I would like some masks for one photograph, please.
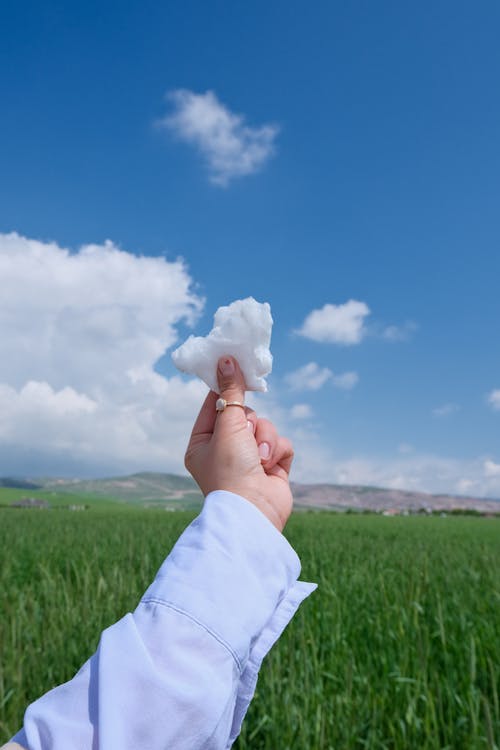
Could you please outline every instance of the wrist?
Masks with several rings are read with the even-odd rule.
[[[286,519],[282,519],[278,512],[270,502],[261,494],[256,491],[250,491],[246,488],[241,488],[237,486],[223,483],[221,485],[211,489],[205,493],[205,497],[209,492],[219,490],[230,492],[237,495],[253,505],[265,516],[280,533],[282,532],[286,523]]]

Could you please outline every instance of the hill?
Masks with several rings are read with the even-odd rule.
[[[61,491],[79,494],[91,494],[95,496],[112,497],[127,502],[143,504],[154,501],[169,500],[181,500],[188,496],[195,495],[201,499],[201,494],[194,480],[188,477],[171,474],[145,472],[126,476],[97,479],[80,479],[44,478],[35,480],[45,491]]]
[[[500,513],[500,500],[439,494],[435,495],[426,493],[358,485],[308,484],[292,483],[296,509],[328,509],[340,511],[349,510],[398,513],[426,511],[430,512],[473,511],[484,514]],[[145,507],[198,508],[202,498],[199,488],[190,477],[162,473],[145,472],[126,476],[96,479],[38,478],[31,480],[14,480],[27,483],[16,487],[39,487],[38,494],[49,493],[53,496],[63,494],[67,497],[74,495],[92,498],[98,502],[99,498]]]
[[[500,501],[498,500],[440,494],[431,494],[420,492],[366,486],[321,484],[303,484],[293,483],[292,487],[296,506],[301,506],[330,509],[343,510],[351,509],[360,511],[367,510],[376,512],[387,511],[396,513],[425,511],[432,512],[441,511],[445,512],[454,511],[475,511],[482,514],[500,513]]]

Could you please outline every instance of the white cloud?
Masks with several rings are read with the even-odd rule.
[[[468,495],[472,494],[479,484],[478,480],[474,480],[466,478],[461,478],[456,482],[455,489],[456,492],[461,495]]]
[[[313,391],[318,390],[324,385],[329,382],[336,387],[344,390],[348,390],[354,387],[359,381],[359,377],[357,373],[352,371],[336,374],[326,367],[322,368],[316,362],[311,362],[284,376],[285,381],[290,389],[294,391]]]
[[[274,145],[279,129],[275,124],[267,124],[257,127],[248,126],[243,115],[233,113],[220,102],[213,91],[198,94],[188,90],[183,89],[170,92],[167,97],[173,102],[174,112],[160,120],[159,125],[175,133],[180,139],[197,147],[205,158],[209,168],[211,183],[221,186],[227,186],[232,179],[257,172],[274,153]]]
[[[335,387],[345,390],[349,390],[353,388],[359,381],[359,377],[357,373],[353,371],[348,371],[339,375],[334,374],[332,377],[332,382]]]
[[[488,402],[493,409],[496,410],[500,410],[500,389],[498,389],[491,391],[491,392],[488,396]]]
[[[432,455],[403,455],[394,459],[380,457],[354,456],[346,458],[337,456],[319,437],[311,434],[301,436],[296,434],[294,439],[296,458],[294,462],[293,480],[307,482],[327,482],[343,484],[376,486],[386,488],[447,494],[452,493],[483,497],[500,498],[500,474],[490,468],[489,473],[485,472],[484,460],[476,459],[466,461]]]
[[[0,276],[3,285],[0,300],[0,331],[2,339],[2,357],[0,361],[0,473],[29,472],[31,464],[37,465],[36,455],[44,454],[44,473],[59,471],[70,465],[83,473],[138,470],[146,468],[182,471],[184,445],[206,388],[196,381],[184,382],[180,377],[164,378],[153,371],[156,362],[177,339],[176,325],[183,320],[192,325],[204,302],[192,292],[190,275],[181,261],[169,262],[163,258],[141,257],[125,252],[108,242],[103,245],[87,245],[74,254],[58,245],[31,240],[14,234],[0,236]],[[22,453],[25,463],[16,463]]]
[[[325,304],[323,308],[314,310],[309,313],[297,333],[307,338],[320,342],[350,345],[359,344],[367,332],[364,325],[365,319],[370,313],[368,306],[363,302],[352,299],[341,305]]]
[[[455,403],[451,402],[450,403],[446,403],[436,408],[432,412],[435,417],[441,418],[450,416],[460,410],[460,405]]]
[[[327,381],[333,377],[332,371],[328,368],[321,368],[316,362],[310,362],[285,376],[285,381],[290,389],[296,391],[305,390],[314,391],[320,389]]]
[[[335,436],[330,428],[328,441],[308,424],[298,423],[291,418],[291,413],[283,408],[271,394],[262,395],[251,393],[247,401],[258,414],[272,420],[280,433],[288,436],[293,442],[295,453],[291,476],[293,481],[308,483],[331,483],[374,486],[397,489],[437,493],[454,493],[482,497],[500,498],[500,476],[494,471],[487,475],[484,457],[465,460],[433,455],[420,454],[411,446],[402,443],[401,455],[393,457],[359,456],[340,456],[334,444],[342,445],[341,436]]]
[[[414,448],[411,444],[404,442],[403,442],[398,445],[398,452],[401,454],[406,455],[414,452]]]
[[[484,468],[484,472],[486,477],[500,477],[500,464],[496,463],[490,459],[486,459],[483,464]]]
[[[355,387],[359,380],[358,372],[342,372],[337,375],[331,371],[329,367],[321,367],[315,362],[310,362],[285,376],[285,381],[291,391],[317,391],[329,382],[337,388],[341,388],[345,391]]]
[[[384,328],[382,332],[382,338],[392,342],[397,342],[409,340],[418,327],[417,324],[412,321],[408,321],[401,325],[390,325]]]
[[[313,413],[310,405],[304,403],[300,403],[292,406],[290,411],[290,415],[291,419],[296,420],[301,420],[306,419],[312,417]]]

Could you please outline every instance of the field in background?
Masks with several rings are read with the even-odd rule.
[[[255,697],[236,746],[240,750],[343,750],[347,748],[414,750],[496,748],[500,747],[500,520],[473,518],[392,518],[306,513],[293,516],[286,533],[303,561],[302,579],[319,582],[319,588],[303,605],[263,665]],[[103,512],[78,513],[0,508],[0,743],[20,727],[25,706],[48,689],[70,678],[96,647],[101,630],[134,608],[164,557],[194,514],[116,508],[111,500]]]
[[[140,509],[148,510],[156,508],[166,510],[186,510],[198,512],[203,501],[200,492],[186,491],[177,494],[173,492],[167,497],[160,496],[148,498],[128,496],[122,491],[122,495],[98,494],[88,491],[67,491],[50,487],[47,488],[33,489],[21,489],[0,487],[0,508],[9,507],[14,503],[28,499],[39,500],[47,503],[51,510],[69,509],[77,507],[95,512],[105,510],[126,511]]]
[[[0,509],[11,506],[12,503],[19,502],[27,498],[31,498],[46,501],[56,509],[67,508],[71,506],[80,505],[85,506],[94,510],[103,510],[128,508],[125,504],[114,498],[101,498],[88,495],[60,492],[49,492],[42,490],[32,490],[9,488],[0,488]],[[18,512],[16,508],[12,512]]]

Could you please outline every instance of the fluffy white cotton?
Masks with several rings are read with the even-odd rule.
[[[250,297],[244,300],[238,300],[227,306],[220,307],[215,313],[213,330],[205,337],[190,336],[187,341],[172,353],[172,358],[176,367],[186,373],[197,375],[213,390],[219,392],[216,372],[218,359],[226,354],[236,358],[245,377],[246,387],[249,391],[267,391],[266,377],[272,370],[272,356],[269,348],[273,321],[268,303],[260,303]]]

